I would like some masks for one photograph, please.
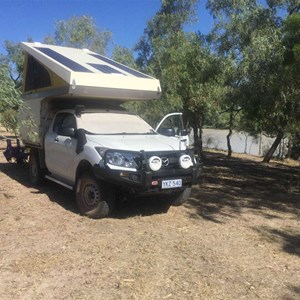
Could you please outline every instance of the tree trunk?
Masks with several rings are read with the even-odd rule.
[[[262,156],[262,131],[260,132],[259,141],[259,156]]]
[[[227,141],[228,152],[227,156],[230,157],[232,156],[232,149],[231,145],[230,140],[232,134],[232,130],[230,127],[229,132],[226,137]]]
[[[291,136],[288,140],[288,147],[287,145],[288,149],[287,154],[287,158],[290,159],[291,157],[291,153],[292,143]]]
[[[203,119],[203,115],[199,113],[199,115],[195,116],[193,116],[193,120],[192,125],[194,133],[194,144],[196,152],[196,153],[199,157],[203,158],[203,152],[202,137]]]
[[[245,135],[245,141],[244,154],[247,154],[248,138],[249,136],[246,132]]]
[[[229,128],[229,132],[226,137],[227,141],[228,152],[227,156],[230,157],[232,156],[232,149],[230,139],[231,139],[233,123],[233,109],[231,109],[230,113]]]
[[[194,140],[194,147],[198,155],[199,147],[199,141],[198,128],[194,123],[193,125],[192,128],[193,126]]]
[[[202,137],[202,128],[196,127],[198,126],[193,126],[194,136],[194,144],[196,152],[196,154],[200,157],[204,156],[203,155]]]
[[[263,162],[269,163],[271,159],[273,156],[273,155],[281,141],[283,137],[283,132],[279,132],[275,140],[270,148],[266,154],[263,160]]]

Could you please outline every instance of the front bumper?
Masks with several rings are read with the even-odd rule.
[[[163,168],[158,171],[152,171],[147,163],[146,153],[141,153],[144,163],[141,169],[136,171],[112,170],[103,163],[99,164],[93,166],[93,172],[97,179],[108,182],[129,192],[137,194],[166,193],[178,192],[197,183],[197,181],[202,171],[202,163],[197,161],[194,165],[187,169],[178,168],[178,166]],[[162,189],[162,181],[167,180],[173,180],[176,179],[182,179],[182,186],[177,188]],[[166,152],[161,155],[166,155]]]

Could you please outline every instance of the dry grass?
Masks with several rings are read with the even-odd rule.
[[[27,167],[8,163],[0,156],[0,299],[203,299],[300,299],[300,211],[299,168],[280,164],[264,165],[248,157],[234,157],[228,160],[223,153],[206,153],[204,173],[189,200],[183,207],[170,207],[161,200],[156,199],[127,202],[119,205],[111,218],[100,220],[90,220],[79,215],[71,192],[50,182],[38,189],[30,187],[27,177]],[[0,140],[0,149],[5,144]]]

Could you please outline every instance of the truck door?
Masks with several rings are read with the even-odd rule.
[[[48,169],[54,176],[63,181],[74,182],[73,174],[74,174],[76,151],[77,140],[75,138],[75,133],[77,128],[76,119],[73,114],[64,112],[56,115],[53,125],[48,131],[45,138],[45,148],[46,164]]]
[[[156,128],[156,131],[160,134],[167,136],[173,137],[179,140],[181,140],[182,144],[186,146],[189,146],[189,139],[187,130],[184,127],[184,125],[182,117],[182,113],[171,113],[167,115],[160,121],[160,122]]]

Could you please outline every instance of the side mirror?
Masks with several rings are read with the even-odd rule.
[[[58,132],[59,135],[66,136],[73,138],[75,138],[76,132],[75,128],[61,128]]]
[[[186,129],[182,129],[184,130],[181,130],[181,136],[185,136],[188,135],[188,131]]]

